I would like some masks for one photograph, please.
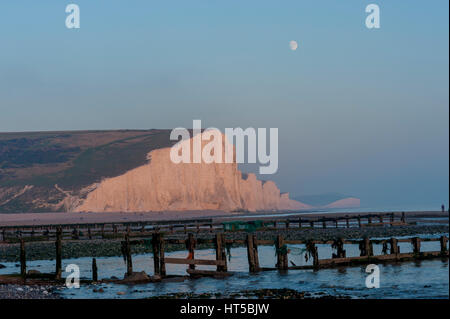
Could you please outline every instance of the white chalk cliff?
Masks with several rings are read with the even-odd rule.
[[[298,210],[307,209],[311,206],[290,199],[287,193],[281,194],[275,183],[271,181],[264,182],[257,179],[254,174],[243,174],[239,171],[236,163],[182,163],[176,164],[171,161],[170,154],[171,148],[164,148],[151,151],[148,155],[149,163],[131,170],[120,176],[105,179],[92,187],[93,189],[79,205],[73,209],[77,211],[106,212],[130,212],[200,210],[216,210],[231,211],[238,210],[259,211],[282,210]],[[222,134],[222,146],[230,145]],[[182,142],[192,144],[193,138]],[[202,149],[208,141],[202,141]]]

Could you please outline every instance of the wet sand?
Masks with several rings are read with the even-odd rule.
[[[123,222],[158,221],[192,220],[201,219],[212,219],[217,222],[236,219],[244,220],[259,219],[292,218],[301,216],[314,218],[323,216],[332,217],[342,217],[346,215],[358,215],[376,214],[380,212],[305,212],[260,212],[256,213],[240,212],[210,211],[168,211],[166,212],[126,213],[69,213],[65,212],[57,213],[34,213],[12,214],[0,214],[0,226],[16,226],[39,225],[62,224],[71,224]],[[413,212],[405,212],[408,218],[435,217],[449,217],[449,212],[431,211],[415,211]]]

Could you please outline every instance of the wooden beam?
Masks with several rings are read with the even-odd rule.
[[[199,265],[216,265],[225,266],[226,262],[223,260],[213,260],[195,259],[175,258],[173,258],[167,257],[163,259],[166,264],[178,264]]]

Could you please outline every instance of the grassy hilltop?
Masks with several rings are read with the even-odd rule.
[[[52,210],[46,203],[54,205],[63,198],[63,192],[77,193],[81,189],[105,178],[119,175],[135,167],[145,164],[147,160],[147,153],[154,149],[171,146],[173,142],[169,140],[170,130],[119,130],[117,131],[80,131],[5,133],[0,133],[0,213],[17,212],[44,211]],[[21,194],[27,185],[34,187]]]

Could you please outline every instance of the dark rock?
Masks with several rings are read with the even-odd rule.
[[[146,271],[143,271],[139,272],[134,272],[130,275],[125,274],[125,276],[123,280],[121,281],[124,283],[130,282],[131,283],[143,281],[149,281],[150,279],[150,277],[144,272]]]

